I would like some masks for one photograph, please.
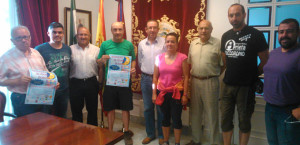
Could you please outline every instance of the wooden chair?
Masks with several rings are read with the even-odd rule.
[[[4,120],[4,118],[2,117],[7,116],[11,117],[16,118],[16,116],[12,114],[8,113],[5,113],[4,111],[6,103],[6,97],[4,93],[0,91],[0,122],[3,122]]]

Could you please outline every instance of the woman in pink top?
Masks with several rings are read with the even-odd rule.
[[[164,144],[168,145],[169,144],[170,120],[172,117],[172,121],[174,130],[175,141],[175,145],[180,145],[181,128],[182,128],[181,114],[183,106],[187,104],[188,100],[186,96],[188,89],[188,79],[189,71],[188,73],[187,55],[177,52],[178,44],[178,35],[175,33],[170,33],[166,35],[165,45],[167,49],[166,53],[160,54],[162,55],[157,56],[154,69],[153,80],[153,94],[152,98],[153,102],[160,106],[164,116],[162,123],[162,127],[164,138]]]

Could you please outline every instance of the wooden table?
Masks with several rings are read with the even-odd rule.
[[[66,119],[38,112],[36,113],[17,118],[7,122],[0,123],[0,144],[3,145],[99,145],[114,144],[122,139],[123,139],[123,133],[110,131],[106,129],[90,125],[81,123]]]

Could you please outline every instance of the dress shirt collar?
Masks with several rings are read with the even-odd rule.
[[[84,49],[88,49],[90,47],[90,43],[84,48]],[[82,49],[83,51],[83,48],[80,46],[79,46],[78,42],[77,45],[76,43],[77,47]]]
[[[146,45],[151,45],[150,41],[148,40],[148,36],[146,39]],[[156,40],[155,38],[154,43],[158,43],[158,37],[156,37]]]
[[[213,44],[213,38],[211,36],[208,41],[205,43],[201,42],[201,40],[199,37],[199,41],[195,44],[199,44],[204,45],[208,43]]]

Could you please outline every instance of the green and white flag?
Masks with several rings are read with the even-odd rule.
[[[76,23],[76,7],[75,0],[71,0],[71,4],[70,15],[70,30],[69,41],[69,45],[73,45],[73,44],[77,43],[76,40],[76,35],[77,31],[76,28],[77,30]]]

